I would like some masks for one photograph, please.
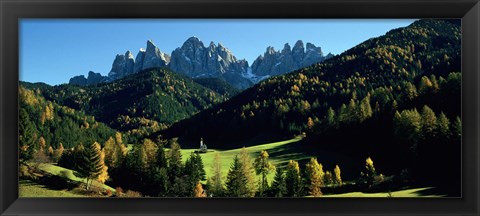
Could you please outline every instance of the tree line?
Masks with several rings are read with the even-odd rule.
[[[239,154],[234,157],[227,174],[222,173],[220,153],[216,152],[211,168],[212,176],[206,176],[202,158],[198,152],[192,152],[184,163],[182,160],[181,148],[176,140],[161,140],[153,141],[146,138],[142,144],[134,145],[130,151],[123,142],[121,134],[117,132],[114,138],[110,137],[102,146],[97,141],[86,147],[79,143],[74,149],[65,150],[60,159],[58,165],[75,171],[78,177],[87,178],[86,190],[93,180],[120,188],[140,192],[143,196],[160,197],[287,197],[322,196],[321,188],[327,186],[339,187],[343,185],[340,168],[337,164],[333,171],[325,171],[321,163],[315,158],[311,158],[302,171],[297,161],[290,160],[285,167],[276,168],[269,159],[268,151],[261,151],[256,158],[252,158],[246,148],[242,148]],[[271,185],[266,177],[271,173],[276,173]],[[169,149],[164,148],[169,145]]]

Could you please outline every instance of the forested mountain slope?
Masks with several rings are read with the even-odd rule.
[[[450,20],[419,20],[407,27],[392,30],[383,36],[368,40],[339,55],[319,64],[266,80],[243,92],[228,101],[181,122],[162,132],[165,137],[179,137],[183,145],[189,145],[202,137],[207,140],[212,148],[232,148],[247,144],[256,144],[250,141],[262,137],[264,141],[279,139],[306,132],[305,151],[315,151],[328,150],[347,155],[354,161],[360,161],[369,156],[373,156],[380,163],[379,168],[391,173],[399,173],[402,168],[414,166],[415,162],[424,161],[420,167],[432,172],[441,164],[454,170],[459,163],[461,118],[461,86],[460,47],[461,30],[459,22]],[[452,154],[450,163],[440,162],[447,154]],[[362,163],[357,163],[359,171],[363,167]]]
[[[27,87],[41,89],[41,94],[47,99],[57,103],[77,110],[81,110],[90,115],[95,116],[97,120],[105,123],[114,128],[132,135],[135,141],[146,135],[164,128],[179,120],[187,118],[200,111],[208,108],[215,104],[225,101],[234,94],[235,90],[214,81],[197,81],[171,71],[165,68],[157,68],[130,75],[110,83],[86,86],[67,85],[67,84],[51,87],[47,85],[24,83]],[[204,87],[201,82],[209,86]]]

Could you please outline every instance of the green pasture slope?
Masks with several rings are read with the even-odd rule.
[[[84,195],[78,194],[72,191],[66,190],[56,190],[50,189],[44,185],[39,184],[35,182],[28,180],[20,180],[19,183],[19,197],[81,197],[87,197]]]
[[[21,180],[19,186],[19,196],[22,197],[85,197],[85,195],[79,194],[73,191],[65,190],[54,190],[32,181],[26,180]],[[30,165],[34,165],[38,166],[38,169],[53,175],[63,177],[77,183],[86,183],[86,178],[80,178],[74,175],[74,171],[72,170],[51,164],[45,163],[35,164],[31,163]],[[103,188],[103,189],[113,191],[111,192],[115,193],[115,189],[107,185],[100,183],[96,181],[93,181],[92,185]]]
[[[253,161],[259,154],[262,150],[266,150],[270,156],[270,161],[277,167],[282,166],[290,160],[303,160],[308,159],[311,157],[309,154],[296,151],[297,145],[302,140],[302,136],[298,136],[292,139],[278,142],[256,145],[257,146],[246,147],[247,152],[249,153]],[[220,159],[222,170],[222,176],[225,178],[229,170],[235,156],[240,154],[242,148],[236,148],[238,149],[224,150],[208,149],[208,153],[201,153],[202,160],[204,164],[204,167],[206,172],[207,178],[211,176],[211,169],[214,159],[216,153],[218,152],[220,155]],[[196,151],[198,149],[181,149],[182,156],[182,160],[185,162],[188,158],[192,152]],[[268,181],[273,181],[274,173],[272,172],[268,177]]]

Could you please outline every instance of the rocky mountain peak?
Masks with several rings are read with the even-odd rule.
[[[248,66],[245,62],[237,60],[230,50],[220,43],[217,45],[212,41],[207,48],[197,37],[189,37],[181,47],[176,49],[172,52],[171,59],[169,66],[173,71],[195,78],[206,77],[215,77],[223,79],[237,87],[245,88],[252,84],[247,82],[249,81],[241,77],[241,73],[245,71]]]
[[[295,44],[293,49],[298,50],[304,50],[304,42],[302,40],[298,40]]]
[[[206,48],[202,41],[198,38],[194,36],[189,38],[183,43],[181,47],[175,49],[170,56],[160,50],[152,40],[147,40],[146,48],[140,48],[135,58],[131,51],[127,51],[123,54],[116,55],[107,78],[98,73],[88,72],[88,79],[83,76],[77,76],[70,79],[70,83],[83,85],[94,84],[100,82],[112,81],[143,70],[161,67],[168,67],[176,72],[181,73],[193,78],[208,77],[222,78],[237,88],[245,88],[262,79],[271,76],[289,72],[305,66],[320,62],[333,56],[331,54],[324,56],[320,47],[316,47],[313,43],[306,43],[306,51],[302,40],[298,40],[292,48],[289,43],[285,43],[282,49],[277,51],[274,47],[268,46],[264,54],[258,56],[250,68],[246,59],[238,60],[232,52],[225,46],[221,43],[216,44],[212,40]]]
[[[252,72],[254,76],[261,77],[266,77],[285,73],[316,63],[323,61],[326,57],[323,54],[320,47],[317,47],[311,43],[307,43],[307,50],[305,50],[304,42],[302,40],[298,40],[292,49],[288,43],[286,43],[281,51],[276,51],[273,47],[269,46],[263,56],[259,56],[252,64]]]
[[[289,44],[287,42],[286,44],[285,42],[284,47],[282,50],[282,54],[290,53],[291,52],[291,48]]]
[[[184,49],[191,48],[196,49],[200,48],[204,48],[204,45],[202,41],[201,41],[196,37],[190,37],[184,42],[181,48]]]
[[[125,55],[127,58],[128,59],[134,59],[134,57],[131,51],[128,50],[125,54]]]
[[[133,72],[136,73],[140,72],[142,70],[143,66],[143,64],[145,56],[146,50],[142,48],[141,47],[137,55],[136,56],[135,61],[134,68]]]
[[[112,67],[108,75],[108,77],[112,80],[118,79],[130,74],[133,73],[134,65],[134,61],[133,56],[130,51],[128,51],[124,54],[117,54],[112,64]]]
[[[265,55],[269,54],[267,55],[273,55],[277,54],[277,53],[274,48],[275,47],[270,46],[269,45],[266,49]]]
[[[170,57],[164,53],[154,44],[152,40],[148,40],[147,43],[147,48],[146,48],[144,60],[142,64],[142,70],[150,69],[152,68],[163,67],[167,65],[169,63]]]
[[[96,73],[92,71],[90,71],[88,72],[88,76],[86,79],[84,75],[76,76],[74,77],[69,80],[69,84],[72,84],[82,86],[92,85],[95,84],[105,82],[107,81],[107,77],[102,76],[100,73]]]

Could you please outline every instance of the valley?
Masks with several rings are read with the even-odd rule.
[[[169,55],[163,52],[150,39],[134,58],[130,51],[116,56],[108,77],[91,71],[87,77],[74,77],[66,84],[52,86],[44,83],[19,82],[19,122],[20,188],[22,197],[37,196],[44,192],[46,196],[131,197],[435,197],[461,197],[461,140],[462,130],[461,107],[461,26],[459,20],[420,19],[405,27],[390,30],[386,34],[366,40],[338,55],[324,55],[320,47],[299,40],[292,48],[287,44],[278,52],[271,46],[250,65],[244,60],[239,60],[221,43],[206,46],[196,37],[189,38]],[[59,183],[60,188],[52,187],[52,182]]]

